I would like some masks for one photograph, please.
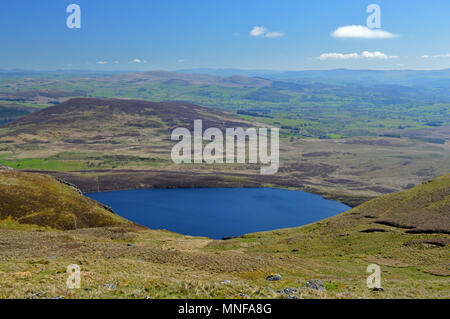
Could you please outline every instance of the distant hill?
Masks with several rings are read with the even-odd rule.
[[[73,144],[116,144],[134,142],[143,145],[151,145],[146,141],[152,138],[155,146],[154,139],[168,140],[172,129],[178,127],[193,129],[194,120],[202,118],[204,127],[214,127],[223,128],[230,127],[249,126],[248,122],[239,119],[223,111],[209,109],[185,102],[149,102],[140,100],[118,99],[74,98],[63,103],[40,110],[11,123],[5,124],[8,132],[0,135],[0,140],[7,140],[24,141],[33,143],[62,142]]]
[[[376,83],[408,85],[447,86],[450,84],[450,69],[434,70],[386,70],[342,69],[287,71],[267,70],[262,69],[258,70],[235,69],[229,68],[222,69],[206,68],[201,68],[199,69],[189,69],[176,71],[179,73],[188,74],[198,74],[220,76],[235,76],[258,77],[272,80],[276,80],[300,82],[318,82],[331,84],[356,83],[362,85],[368,85]]]
[[[271,81],[266,79],[251,77],[239,74],[232,74],[229,76],[223,76],[201,73],[194,73],[190,74],[161,71],[149,71],[147,72],[139,72],[116,75],[105,79],[106,82],[113,83],[118,82],[122,84],[133,85],[139,85],[157,82],[161,82],[165,84],[166,80],[170,82],[168,84],[173,84],[173,81],[177,81],[183,85],[214,85],[226,87],[266,87],[271,85]]]
[[[75,187],[49,176],[35,173],[28,173],[4,169],[0,168],[0,220],[8,219],[23,224],[30,224],[64,230],[94,227],[98,227],[120,225],[126,225],[130,223],[113,212],[107,207],[82,195]]]
[[[184,69],[175,71],[178,73],[187,74],[205,74],[217,76],[233,76],[237,75],[251,77],[262,77],[274,74],[282,73],[284,71],[277,70],[255,69],[247,69],[225,68],[196,68],[192,69]]]

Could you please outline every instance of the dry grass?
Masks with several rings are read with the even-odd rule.
[[[16,231],[0,230],[0,241],[2,245],[0,255],[0,298],[160,298],[282,298],[286,296],[275,291],[285,288],[295,288],[297,297],[304,298],[448,298],[450,291],[449,273],[443,274],[449,255],[448,246],[423,249],[419,247],[409,248],[403,245],[403,241],[426,236],[413,234],[407,235],[399,233],[384,237],[372,238],[373,234],[365,234],[366,238],[358,237],[357,233],[352,232],[343,240],[337,235],[322,236],[319,227],[284,230],[278,234],[272,232],[250,235],[230,241],[213,241],[201,238],[190,238],[166,232],[121,227],[89,229],[74,231]],[[386,291],[375,293],[365,287],[367,264],[377,262],[382,268],[382,285]],[[71,264],[81,265],[82,289],[69,290],[66,286],[67,275],[66,268]],[[313,278],[322,280],[327,288],[324,292],[302,288],[306,281]],[[265,277],[274,273],[281,273],[282,281],[268,282]],[[299,236],[313,236],[311,241],[297,241],[293,243],[291,239]],[[222,284],[223,280],[230,280],[230,284]],[[294,246],[299,252],[292,252]]]

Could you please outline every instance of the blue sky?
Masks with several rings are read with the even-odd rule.
[[[0,6],[0,70],[17,68],[41,70],[69,69],[112,70],[148,70],[161,69],[172,70],[190,68],[227,68],[291,70],[344,68],[395,69],[433,69],[450,68],[450,0],[397,0],[381,1],[341,0],[107,0],[2,0]],[[390,36],[374,38],[373,30],[366,30],[367,6],[373,3],[378,4],[381,10],[381,30]],[[66,25],[66,7],[73,2],[81,7],[81,29],[69,29]],[[353,37],[362,29],[363,37]]]

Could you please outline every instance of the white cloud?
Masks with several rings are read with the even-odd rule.
[[[361,55],[362,58],[367,58],[372,59],[376,58],[381,59],[387,59],[398,58],[398,56],[390,56],[386,54],[379,51],[370,52],[368,51],[363,51],[363,52]]]
[[[147,63],[147,62],[146,60],[142,60],[137,58],[135,59],[134,59],[128,63],[137,63],[135,64]]]
[[[98,61],[97,64],[102,65],[108,64],[108,62],[106,61]]]
[[[119,61],[115,61],[112,63],[116,64],[119,64]]]
[[[262,36],[267,32],[266,28],[262,26],[256,26],[250,31],[250,35],[255,37]]]
[[[338,28],[331,33],[331,36],[337,38],[347,38],[368,39],[381,39],[394,38],[398,36],[387,31],[379,29],[371,29],[365,26],[359,25],[351,25],[347,26],[342,26]]]
[[[252,30],[250,31],[250,35],[254,37],[261,37],[272,38],[281,37],[285,35],[284,32],[270,32],[263,26],[254,26]]]
[[[442,54],[432,55],[424,55],[420,58],[426,58],[424,59],[433,58],[445,58],[450,57],[450,53],[446,54]]]
[[[185,59],[179,59],[178,62],[181,63],[185,62]]]
[[[318,59],[323,60],[327,60],[346,59],[350,59],[359,58],[359,54],[357,53],[344,54],[340,53],[322,53],[318,58]]]
[[[320,60],[338,60],[359,59],[387,59],[398,58],[398,56],[390,56],[386,54],[379,51],[370,52],[368,51],[363,51],[361,54],[357,53],[350,53],[346,54],[340,53],[325,53],[321,54],[318,58]]]

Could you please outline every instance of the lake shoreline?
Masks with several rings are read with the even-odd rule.
[[[224,172],[217,173],[209,172],[181,171],[155,170],[95,170],[87,171],[65,172],[34,170],[23,170],[27,172],[47,174],[67,182],[74,185],[83,193],[93,193],[123,190],[146,189],[212,188],[259,188],[268,187],[282,189],[296,190],[318,195],[326,199],[337,201],[351,207],[355,207],[377,196],[358,196],[349,194],[345,194],[298,184],[299,183],[288,176],[280,175],[264,175]]]

